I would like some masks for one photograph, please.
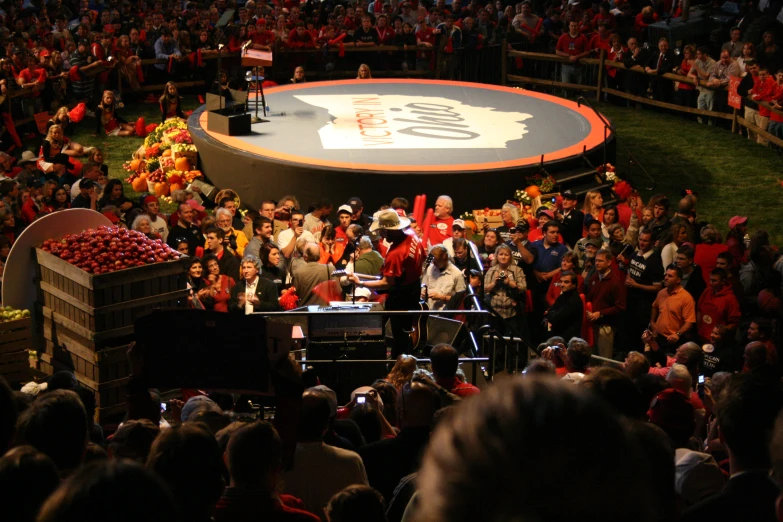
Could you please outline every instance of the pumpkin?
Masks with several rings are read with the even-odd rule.
[[[474,232],[479,229],[478,228],[475,222],[471,220],[465,220],[465,224],[466,228],[469,228]]]
[[[168,181],[170,185],[178,184],[182,184],[183,182],[182,176],[178,174],[172,174],[168,177]]]
[[[194,170],[189,172],[188,177],[191,179],[197,179],[202,177],[202,175],[201,171],[197,170]]]
[[[175,159],[175,161],[174,166],[176,171],[189,171],[190,169],[190,165],[188,159],[185,157],[179,157]]]
[[[134,191],[139,192],[146,192],[148,188],[147,182],[147,178],[146,174],[143,174],[138,177],[132,181],[131,185]]]
[[[133,172],[139,172],[144,162],[140,159],[133,159],[130,163],[130,167]]]
[[[181,183],[171,183],[170,186],[170,192],[172,193],[175,191],[180,190],[184,190],[185,186]]]
[[[169,157],[173,154],[172,153],[171,149],[167,149],[163,151],[162,156],[163,157]]]
[[[542,194],[539,187],[535,185],[532,185],[525,188],[525,191],[529,197],[534,198],[538,197]]]
[[[155,184],[155,195],[160,197],[164,196],[168,196],[170,193],[170,185],[164,182],[159,182]]]

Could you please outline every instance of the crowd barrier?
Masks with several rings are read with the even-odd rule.
[[[679,113],[731,121],[732,132],[736,133],[740,127],[744,127],[750,131],[758,134],[768,141],[783,148],[783,140],[758,127],[745,119],[735,107],[731,113],[706,110],[666,102],[632,94],[606,86],[605,78],[607,67],[612,67],[629,73],[651,77],[661,77],[669,80],[696,85],[697,81],[689,77],[671,73],[660,75],[649,73],[639,68],[627,68],[624,63],[606,59],[605,51],[601,50],[598,58],[582,58],[577,61],[584,67],[582,84],[567,83],[560,81],[559,66],[573,63],[567,58],[551,54],[511,50],[507,45],[503,45],[503,85],[533,85],[556,89],[595,92],[595,101],[601,101],[604,94],[610,95],[633,102],[660,108]],[[523,63],[522,72],[529,72],[529,75],[508,74],[508,64],[511,59],[521,59]],[[783,111],[772,108],[767,102],[755,102],[775,112],[783,116]],[[698,85],[707,86],[702,80]]]

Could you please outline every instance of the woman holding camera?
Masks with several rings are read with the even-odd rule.
[[[513,336],[524,336],[527,331],[527,326],[522,313],[524,309],[526,286],[526,281],[524,273],[513,261],[511,248],[506,244],[500,244],[495,250],[493,264],[487,272],[484,281],[484,289],[485,295],[491,307],[498,315],[504,319],[497,327],[498,331]]]

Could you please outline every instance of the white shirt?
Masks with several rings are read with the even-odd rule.
[[[254,310],[254,305],[250,302],[250,298],[255,295],[256,290],[259,278],[257,275],[252,283],[245,281],[246,285],[246,289],[245,296],[246,294],[245,309],[245,314],[247,315],[252,314]]]
[[[460,270],[451,262],[441,271],[434,263],[430,265],[422,278],[422,284],[427,286],[427,291],[429,295],[434,292],[448,296],[452,296],[457,292],[464,291],[466,288],[464,277]],[[441,310],[446,308],[448,301],[444,300],[435,300],[429,297],[427,304],[431,310]]]
[[[277,244],[281,251],[286,248],[293,239],[295,241],[299,238],[295,238],[293,229],[289,228],[290,229],[282,230],[278,236]],[[315,236],[305,229],[300,237],[304,238],[311,242],[316,242]]]
[[[150,218],[151,231],[160,235],[163,242],[166,243],[169,231],[166,221],[158,214],[155,219]]]

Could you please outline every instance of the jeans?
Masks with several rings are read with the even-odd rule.
[[[581,84],[582,76],[582,69],[580,65],[574,65],[566,64],[561,66],[561,81],[564,83]]]
[[[712,111],[714,107],[715,91],[704,89],[701,90],[697,100],[697,105],[698,109],[704,110],[708,110]],[[698,123],[703,124],[705,119],[709,125],[713,124],[712,118],[702,118],[702,116],[698,116]]]
[[[771,121],[769,122],[768,131],[769,133],[778,138],[783,139],[783,122]],[[776,145],[772,144],[772,148],[781,149]]]

